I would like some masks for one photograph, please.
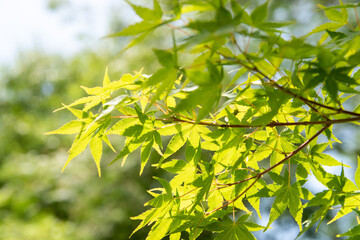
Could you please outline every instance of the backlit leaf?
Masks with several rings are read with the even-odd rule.
[[[358,155],[357,158],[358,161],[356,162],[358,163],[357,168],[355,174],[355,182],[358,187],[359,190],[360,188],[360,158]]]
[[[265,3],[257,7],[251,14],[251,18],[254,24],[256,25],[262,23],[267,17],[267,8],[268,2],[266,1]]]
[[[334,31],[343,26],[344,24],[345,23],[330,22],[329,23],[325,23],[319,26],[318,26],[311,31],[308,35],[309,35],[320,32],[327,30]]]
[[[102,144],[102,140],[98,137],[93,137],[90,142],[90,147],[91,153],[93,157],[96,164],[96,165],[98,172],[99,177],[101,177],[101,172],[100,163],[102,155],[102,148],[103,148]]]
[[[141,21],[141,22],[136,23],[125,28],[121,31],[117,33],[108,35],[107,37],[111,37],[130,36],[136,35],[153,30],[158,26],[159,26],[159,23],[149,22],[145,21]]]
[[[154,10],[140,6],[133,4],[129,1],[126,2],[131,5],[136,14],[144,20],[147,21],[156,21],[160,20],[162,16],[162,12],[158,2],[157,0],[154,0]]]
[[[336,22],[344,23],[346,24],[348,20],[346,15],[343,15],[340,11],[333,9],[329,9],[325,10],[325,13],[329,20]]]
[[[44,133],[46,134],[44,135],[57,134],[75,134],[80,132],[84,128],[86,124],[82,121],[77,120],[73,120],[63,125],[63,126],[56,130]]]
[[[83,152],[86,148],[89,143],[90,143],[92,135],[96,130],[99,126],[100,124],[96,122],[92,122],[94,123],[90,126],[84,131],[77,135],[77,138],[73,143],[71,147],[68,152],[68,158],[63,168],[62,167],[62,172],[64,171],[66,167],[70,162],[71,160]]]
[[[162,158],[162,160],[164,160],[179,150],[185,143],[190,134],[191,125],[189,126],[187,126],[182,129],[182,132],[178,133],[177,134],[173,136],[168,145]]]
[[[236,223],[238,222],[233,222],[229,219],[226,219],[222,225],[223,226],[221,226],[224,230],[216,236],[215,240],[221,240],[225,239],[234,240],[246,239],[247,240],[255,240],[255,238],[252,234],[242,222]]]
[[[141,166],[140,175],[141,175],[146,164],[150,156],[151,150],[154,143],[152,138],[151,140],[144,143],[143,144],[141,148],[141,155],[140,153],[141,159]]]

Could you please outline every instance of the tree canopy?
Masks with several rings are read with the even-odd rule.
[[[166,31],[170,37],[163,40],[153,52],[161,67],[150,75],[144,74],[140,62],[138,71],[122,75],[119,80],[110,80],[107,69],[100,87],[82,87],[88,95],[60,108],[69,110],[76,118],[57,129],[46,134],[76,134],[63,169],[89,146],[100,177],[101,170],[100,166],[104,144],[117,153],[110,165],[119,161],[123,164],[131,153],[139,149],[140,169],[142,173],[151,156],[157,156],[157,160],[151,166],[168,172],[163,178],[155,177],[160,186],[147,191],[153,198],[145,204],[149,209],[133,219],[142,221],[134,232],[148,225],[152,225],[147,239],[161,239],[167,235],[172,240],[183,238],[196,239],[204,230],[214,234],[214,239],[255,239],[252,232],[261,230],[266,231],[287,209],[299,227],[298,237],[315,225],[320,226],[330,209],[336,208],[339,212],[327,223],[329,224],[352,212],[359,213],[360,167],[356,171],[353,183],[344,173],[345,164],[324,152],[340,142],[333,132],[333,125],[348,123],[359,125],[360,115],[360,105],[353,106],[353,102],[359,99],[360,69],[360,24],[357,13],[358,4],[341,2],[333,6],[318,6],[329,20],[302,36],[297,37],[287,30],[295,22],[280,22],[269,19],[269,1],[257,6],[251,4],[245,5],[235,0],[172,1],[162,4],[154,0],[152,8],[129,3],[141,21],[107,37],[132,37],[123,51],[140,44],[156,31]],[[259,225],[260,211],[260,199],[274,198],[266,226]],[[327,189],[320,192],[313,192],[304,185],[311,175]],[[119,135],[126,138],[124,146],[113,146],[110,135]],[[357,226],[337,236],[349,236],[354,239],[360,234]],[[326,166],[341,166],[341,173],[337,175],[328,171]],[[303,212],[308,209],[315,209],[310,215]]]

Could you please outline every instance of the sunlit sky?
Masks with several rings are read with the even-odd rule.
[[[61,0],[66,3],[57,9],[52,11],[47,8],[47,4],[50,0],[14,0],[8,1],[4,0],[0,0],[0,64],[9,63],[15,59],[18,51],[22,51],[36,48],[48,52],[68,55],[80,50],[85,45],[96,45],[101,41],[100,38],[108,33],[109,19],[114,10],[114,6],[121,10],[119,14],[127,14],[125,2],[121,0],[109,0],[105,1],[93,0],[81,0],[71,1]]]

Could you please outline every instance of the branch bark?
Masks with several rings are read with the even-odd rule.
[[[296,154],[299,152],[312,141],[317,137],[324,131],[329,127],[332,125],[330,124],[326,124],[326,125],[310,138],[299,146],[299,147],[288,155],[283,159],[274,165],[252,177],[236,182],[227,184],[224,184],[225,186],[216,189],[219,189],[227,187],[238,184],[255,179],[243,192],[233,199],[218,207],[207,213],[205,214],[208,215],[227,206],[232,203],[233,203],[237,200],[249,190],[262,176],[275,168],[279,166]]]
[[[343,123],[354,122],[360,121],[360,116],[351,118],[327,120],[319,121],[310,121],[288,122],[271,122],[267,124],[263,125],[257,124],[259,125],[243,124],[222,124],[207,122],[197,122],[194,120],[187,120],[172,116],[173,117],[167,118],[158,118],[154,119],[157,121],[170,122],[175,123],[173,122],[185,123],[216,127],[229,128],[252,128],[265,127],[288,126],[295,126],[300,125],[304,126],[309,125],[330,124],[330,125],[335,124]],[[113,116],[113,118],[138,118],[138,116],[126,115],[116,115],[118,116]]]

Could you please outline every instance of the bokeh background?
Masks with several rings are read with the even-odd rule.
[[[153,35],[153,39],[116,57],[117,53],[125,46],[128,39],[107,39],[102,37],[138,20],[134,13],[123,0],[109,0],[105,1],[93,0],[14,0],[0,2],[0,203],[0,239],[9,240],[25,239],[30,240],[52,239],[67,240],[96,240],[127,239],[138,223],[129,219],[145,210],[143,204],[151,198],[145,191],[155,185],[152,176],[163,174],[150,167],[139,177],[139,161],[135,153],[122,168],[119,163],[107,167],[115,155],[106,148],[102,164],[102,178],[98,178],[96,168],[88,151],[73,160],[64,173],[59,172],[67,159],[66,152],[71,144],[72,136],[45,136],[43,133],[57,128],[72,118],[71,114],[64,112],[51,113],[55,109],[61,107],[61,103],[69,103],[85,95],[80,85],[92,87],[100,85],[107,65],[111,79],[117,79],[124,73],[144,69],[144,73],[151,73],[158,66],[151,53],[152,47],[162,48],[158,45],[167,37],[162,31]],[[337,1],[290,0],[272,1],[272,18],[276,20],[296,20],[299,24],[286,30],[298,36],[308,31],[325,19],[321,13],[315,11],[316,3],[335,5]],[[336,145],[329,153],[354,168],[345,171],[352,180],[356,165],[356,156],[360,154],[359,139],[359,127],[344,125],[336,129],[337,136],[343,141],[344,145]],[[259,239],[294,239],[298,231],[295,223],[286,212],[285,217],[274,223],[266,233],[255,233]],[[351,215],[329,226],[323,224],[316,236],[313,229],[301,239],[334,239],[335,234],[343,232],[355,225],[355,214]],[[262,202],[263,214],[262,224],[266,223],[271,202]],[[134,234],[133,239],[146,239],[147,228]],[[116,150],[121,149],[123,139],[114,139]],[[321,185],[311,182],[314,192],[323,189]],[[132,1],[137,4],[145,3],[151,5],[151,1]],[[340,169],[332,167],[331,172],[339,173]],[[201,239],[211,239],[205,233]],[[330,212],[328,218],[334,217],[335,212]]]

